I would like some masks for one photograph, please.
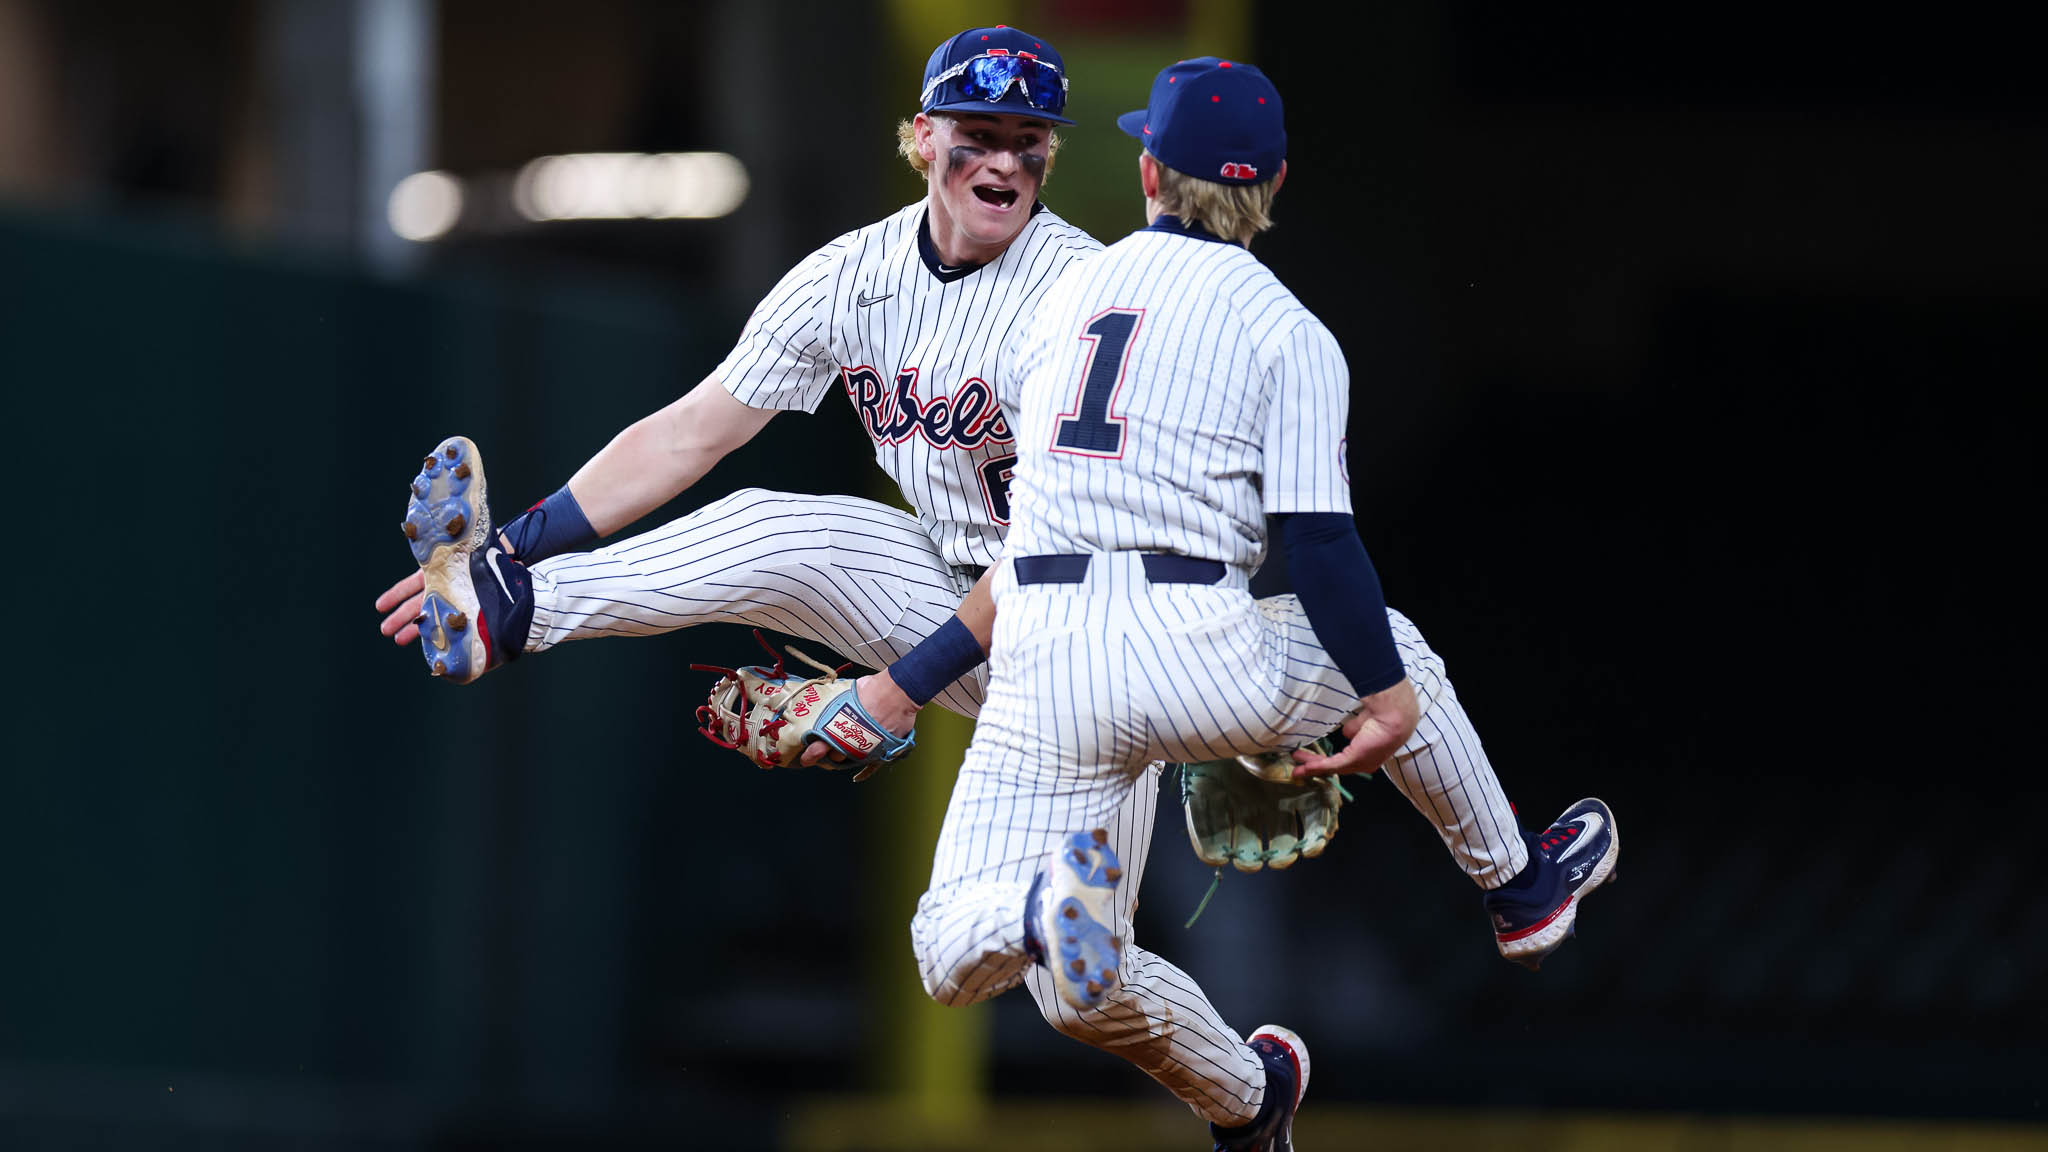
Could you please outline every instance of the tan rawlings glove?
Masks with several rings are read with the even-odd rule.
[[[1335,777],[1320,777],[1297,782],[1291,779],[1291,750],[1182,765],[1182,797],[1193,851],[1203,862],[1218,867],[1228,864],[1243,872],[1287,868],[1299,858],[1320,856],[1338,830],[1340,807],[1349,796]],[[1335,748],[1326,736],[1311,745],[1326,754]]]
[[[820,673],[806,677],[786,673],[781,657],[755,632],[776,663],[731,669],[708,665],[692,665],[693,670],[719,672],[721,676],[696,714],[703,735],[717,745],[739,751],[761,768],[794,767],[811,742],[823,742],[844,758],[820,761],[828,769],[856,768],[855,782],[865,780],[883,764],[903,757],[914,747],[915,732],[899,738],[870,716],[859,703],[854,680],[840,678],[839,671],[791,647],[787,652]]]

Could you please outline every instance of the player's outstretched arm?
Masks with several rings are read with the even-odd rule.
[[[684,492],[728,454],[753,438],[777,412],[751,407],[734,398],[713,373],[679,399],[626,427],[575,473],[567,487],[597,537],[607,536],[634,522]],[[376,598],[375,609],[384,614],[378,630],[402,647],[417,641],[424,578],[417,568]],[[522,555],[501,538],[501,546],[528,563],[547,558],[543,555]]]
[[[993,567],[981,576],[951,619],[892,666],[856,681],[857,699],[870,716],[899,737],[909,734],[923,705],[944,688],[984,661],[991,645],[995,610],[991,588]],[[828,756],[823,745],[812,745],[800,761],[809,767]]]
[[[610,535],[647,515],[688,489],[725,456],[752,439],[776,414],[776,410],[751,407],[734,398],[713,374],[677,400],[625,428],[571,477],[568,486],[599,537]]]

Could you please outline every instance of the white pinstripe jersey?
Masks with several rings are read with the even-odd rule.
[[[1138,231],[1068,270],[1040,307],[1039,319],[1020,334],[1000,384],[1017,421],[1019,459],[1012,488],[1014,519],[1007,549],[1018,555],[1135,550],[1169,552],[1255,569],[1265,550],[1265,513],[1351,511],[1345,444],[1349,381],[1343,354],[1331,332],[1243,246],[1154,227]]]
[[[1002,255],[988,265],[943,268],[925,235],[926,204],[921,200],[876,223],[842,235],[796,265],[757,307],[717,375],[734,397],[753,407],[813,411],[836,382],[844,389],[875,445],[876,460],[897,484],[948,564],[993,565],[1010,517],[1008,494],[1014,439],[994,391],[1002,350],[1021,319],[1036,313],[1041,296],[1073,258],[1102,249],[1098,241],[1041,206]]]

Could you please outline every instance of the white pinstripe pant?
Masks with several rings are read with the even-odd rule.
[[[975,1003],[1023,982],[1055,1029],[1135,1063],[1211,1122],[1232,1126],[1252,1119],[1264,1095],[1264,1069],[1188,975],[1131,940],[1131,920],[1150,847],[1160,760],[1195,761],[1297,745],[1334,729],[1358,700],[1349,683],[1331,664],[1293,596],[1252,601],[1241,571],[1212,586],[1148,583],[1135,553],[1095,557],[1082,584],[1017,586],[1007,563],[996,577],[998,611],[990,690],[941,829],[931,882],[911,926],[926,991],[943,1004]],[[1514,818],[1437,658],[1408,619],[1390,610],[1389,619],[1424,713],[1415,735],[1386,770],[1398,788],[1436,825],[1455,858],[1484,887],[1496,886],[1527,863]],[[1102,827],[1124,866],[1115,915],[1125,942],[1120,986],[1100,1010],[1078,1013],[1057,997],[1048,974],[1024,953],[1023,908],[1032,880],[1062,835]]]
[[[542,651],[564,641],[597,637],[647,636],[705,623],[741,623],[811,640],[862,666],[884,669],[952,616],[973,580],[946,563],[913,514],[857,497],[803,495],[744,488],[642,535],[619,540],[593,552],[555,557],[532,566],[535,611],[526,651]],[[966,717],[979,713],[986,674],[984,668],[941,691],[936,702]]]

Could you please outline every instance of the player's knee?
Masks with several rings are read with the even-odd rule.
[[[959,973],[951,967],[926,963],[921,968],[923,986],[927,995],[935,1002],[946,1007],[961,1007],[975,1002],[976,998],[969,995],[958,979]]]
[[[945,1006],[963,1006],[984,1000],[1016,983],[1019,958],[993,953],[960,940],[959,934],[944,931],[946,906],[922,902],[912,921],[913,948],[926,994],[934,1001]]]
[[[954,974],[954,966],[944,954],[935,911],[928,901],[922,901],[912,920],[913,950],[926,994],[941,1005],[953,1006],[965,1002],[959,998],[960,986]]]

